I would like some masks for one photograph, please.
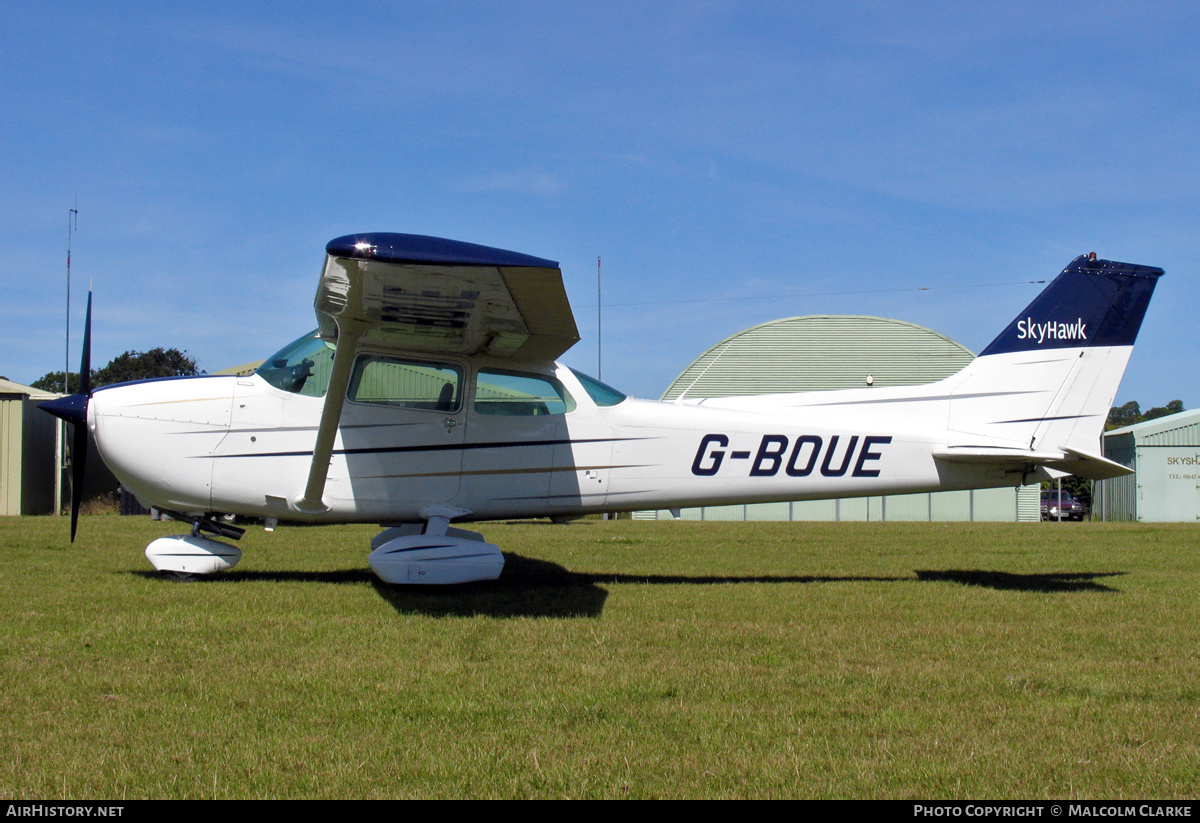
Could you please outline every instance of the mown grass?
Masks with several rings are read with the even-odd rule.
[[[1195,527],[1106,524],[845,524],[608,522],[487,524],[483,530],[510,558],[500,582],[434,590],[386,587],[365,569],[370,527],[250,529],[240,567],[209,581],[179,585],[156,578],[140,552],[152,538],[181,528],[143,518],[84,517],[78,544],[68,548],[63,519],[0,518],[0,797],[79,798],[196,797],[651,797],[1195,798],[1200,795],[1200,534]]]

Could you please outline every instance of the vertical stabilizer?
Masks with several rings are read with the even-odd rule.
[[[1100,435],[1154,289],[1163,269],[1096,259],[1092,256],[1078,256],[960,375],[951,398],[948,446],[954,449],[999,448],[1041,453],[1100,453]]]

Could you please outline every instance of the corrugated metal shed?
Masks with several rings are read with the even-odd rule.
[[[955,374],[975,359],[973,352],[934,330],[903,321],[869,316],[809,315],[772,321],[737,332],[703,353],[677,377],[661,397],[665,400],[859,388],[869,384],[876,387],[927,384]],[[793,520],[894,520],[1035,521],[1040,519],[1038,487],[1033,485],[1017,490],[1012,488],[814,501],[710,507],[680,511],[680,519]],[[670,511],[637,513],[638,517],[649,519],[674,517]]]
[[[1133,474],[1096,483],[1094,508],[1102,520],[1161,522],[1195,522],[1200,519],[1200,411],[1187,411],[1104,433],[1104,456],[1135,470]]]
[[[734,334],[703,353],[679,375],[662,395],[664,401],[687,397],[721,397],[865,387],[868,374],[874,386],[912,385],[933,382],[956,373],[975,358],[971,350],[932,330],[904,321],[868,316],[811,315],[783,319],[761,324]]]
[[[55,512],[61,489],[57,488],[61,422],[36,408],[37,404],[60,395],[0,379],[0,515],[45,514]]]

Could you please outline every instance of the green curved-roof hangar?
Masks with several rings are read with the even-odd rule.
[[[975,355],[962,345],[928,328],[899,320],[868,316],[811,315],[777,320],[747,328],[719,342],[699,356],[675,379],[662,396],[663,401],[685,397],[716,397],[884,386],[913,385],[934,382],[956,373],[973,360]]]

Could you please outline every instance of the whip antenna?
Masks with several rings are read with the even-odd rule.
[[[68,243],[66,269],[66,338],[64,368],[63,394],[70,394],[69,385],[70,334],[71,258],[72,232],[77,229],[78,199],[76,194],[75,207],[68,210]]]

